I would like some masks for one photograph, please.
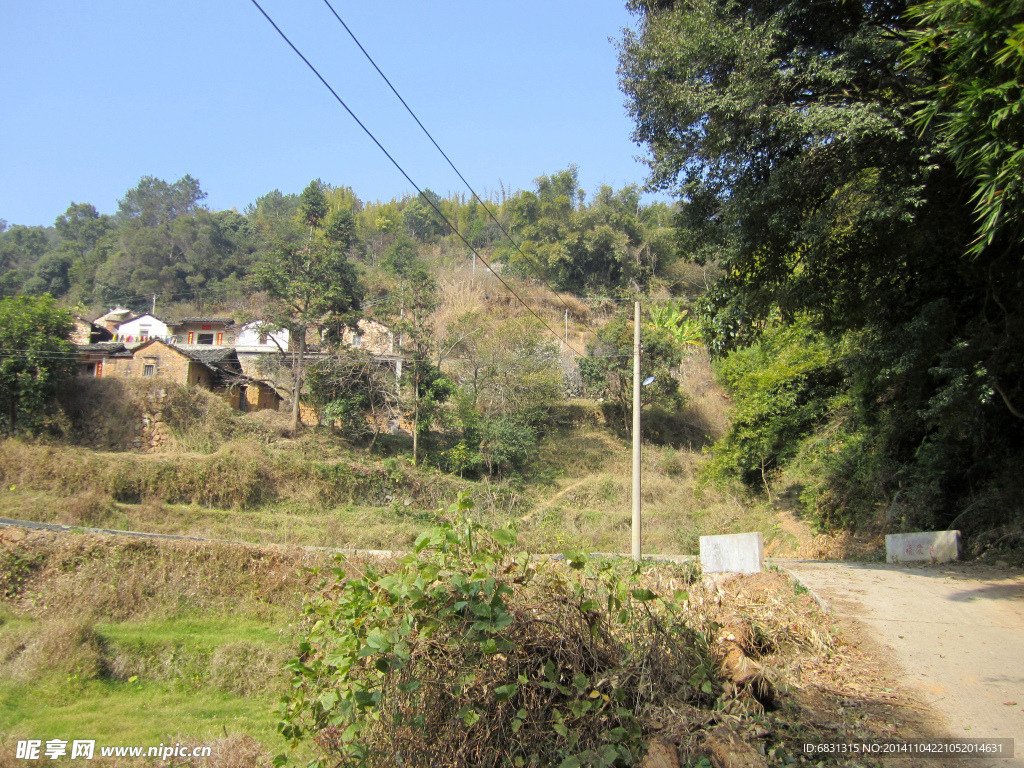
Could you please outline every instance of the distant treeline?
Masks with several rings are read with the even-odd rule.
[[[308,234],[299,214],[300,195],[275,189],[239,211],[212,211],[203,204],[206,195],[198,180],[188,175],[172,183],[147,175],[119,201],[116,215],[100,214],[91,203],[72,203],[49,227],[0,224],[0,296],[49,294],[71,305],[148,307],[156,293],[161,303],[227,304],[245,295],[252,267],[279,247],[298,244]],[[445,198],[427,189],[423,195],[375,202],[362,201],[351,187],[322,185],[332,210],[348,209],[358,226],[349,258],[366,266],[400,269],[426,245],[448,244],[471,254],[461,238],[505,263],[514,272],[544,279],[560,290],[603,292],[630,285],[644,288],[675,259],[669,231],[672,209],[662,202],[642,206],[638,187],[602,187],[589,202],[579,185],[576,167],[537,178],[535,191],[504,192],[485,201],[486,208],[472,196],[452,194]]]

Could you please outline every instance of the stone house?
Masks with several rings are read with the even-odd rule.
[[[160,339],[151,339],[141,345],[129,348],[119,343],[93,344],[78,347],[82,358],[82,374],[87,376],[137,378],[161,378],[188,386],[198,386],[212,391],[224,397],[232,407],[243,411],[268,409],[277,410],[281,399],[272,386],[244,375],[236,353],[230,346],[211,349],[188,349],[166,343]]]
[[[94,322],[85,319],[77,315],[72,315],[74,326],[69,339],[73,344],[80,345],[87,345],[97,343],[110,341],[113,337],[113,333],[107,328]]]
[[[356,328],[345,327],[342,334],[342,341],[346,346],[363,349],[368,352],[375,355],[395,355],[396,347],[395,335],[386,325],[375,320],[361,319],[357,321]]]
[[[102,378],[106,372],[108,361],[113,355],[126,353],[126,346],[119,342],[108,341],[82,344],[72,341],[76,344],[79,355],[79,376]]]

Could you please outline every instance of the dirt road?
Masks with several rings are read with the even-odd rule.
[[[1024,768],[1024,573],[1019,569],[1002,569],[966,564],[916,566],[787,560],[774,562],[794,572],[811,589],[828,602],[837,616],[865,627],[870,635],[892,650],[892,660],[900,669],[904,685],[915,697],[942,715],[947,736],[970,738],[1015,738],[1015,757],[1006,761],[969,760],[965,763],[977,768],[993,765]]]

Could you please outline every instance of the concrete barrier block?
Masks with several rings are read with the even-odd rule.
[[[960,553],[960,531],[941,531],[939,532],[921,532],[886,535],[887,562],[892,563],[915,562],[932,562],[939,563],[959,560]]]
[[[761,571],[764,555],[763,537],[761,532],[700,537],[700,561],[704,573],[757,573]]]

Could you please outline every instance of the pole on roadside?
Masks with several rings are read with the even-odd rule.
[[[636,300],[634,308],[634,336],[633,407],[633,421],[632,436],[633,440],[632,465],[632,556],[634,560],[641,560],[641,410],[640,406],[641,374],[640,358],[641,352],[640,317],[641,311],[640,302]]]

